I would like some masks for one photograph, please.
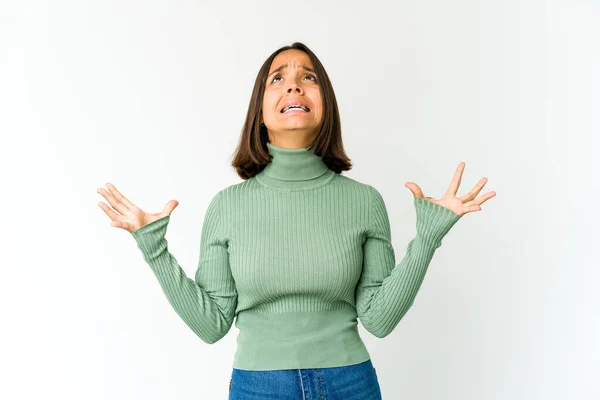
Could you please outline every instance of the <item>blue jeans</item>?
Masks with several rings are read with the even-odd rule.
[[[370,359],[359,364],[337,367],[309,369],[294,369],[257,371],[233,369],[230,382],[229,393],[229,400],[326,400],[382,400],[377,374]]]

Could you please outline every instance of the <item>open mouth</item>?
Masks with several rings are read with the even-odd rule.
[[[310,112],[310,110],[308,107],[300,105],[292,105],[290,106],[285,107],[279,112],[284,113],[294,110],[298,110],[306,112]]]

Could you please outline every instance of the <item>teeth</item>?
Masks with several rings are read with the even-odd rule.
[[[308,112],[308,109],[306,107],[302,106],[289,106],[285,108],[280,112],[284,113],[291,109],[301,109],[306,112]]]

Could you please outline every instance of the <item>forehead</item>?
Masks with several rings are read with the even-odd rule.
[[[287,50],[280,53],[274,58],[271,64],[269,72],[270,72],[278,68],[282,65],[288,65],[292,67],[299,67],[303,65],[313,68],[313,66],[309,56],[305,52],[298,50],[293,49],[291,50]]]

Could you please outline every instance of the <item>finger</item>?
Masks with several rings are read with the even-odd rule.
[[[110,191],[117,200],[126,205],[129,209],[133,209],[137,207],[117,190],[116,187],[109,182],[107,182],[106,185],[109,189]]]
[[[100,188],[96,191],[103,196],[113,208],[121,214],[124,215],[128,213],[129,209],[124,204],[120,202],[109,192],[103,188]]]
[[[483,177],[469,192],[460,198],[463,202],[465,202],[473,200],[482,189],[485,185],[487,181],[487,178]]]
[[[113,221],[111,224],[111,226],[118,228],[124,229],[130,232],[132,231],[132,225],[126,222],[122,221]]]
[[[468,205],[470,206],[465,206],[462,215],[468,214],[466,213],[481,211],[481,207],[480,207],[477,205]]]
[[[173,201],[169,201],[165,206],[162,214],[166,216],[166,215],[170,215],[174,209],[178,206],[179,203],[175,200],[171,200]]]
[[[99,202],[98,204],[101,209],[105,212],[112,221],[116,221],[118,217],[118,214],[116,213],[109,207],[104,203],[103,202]]]
[[[447,194],[451,194],[452,196],[456,196],[461,180],[462,174],[464,170],[466,164],[464,162],[460,162],[456,169],[452,180],[450,184],[446,193]]]
[[[409,182],[405,184],[406,187],[410,189],[416,197],[423,198],[425,197],[420,187],[416,183],[412,182]]]
[[[495,191],[491,191],[481,196],[477,199],[472,202],[472,204],[476,205],[480,205],[484,203],[486,201],[495,196],[496,196],[496,192]]]

